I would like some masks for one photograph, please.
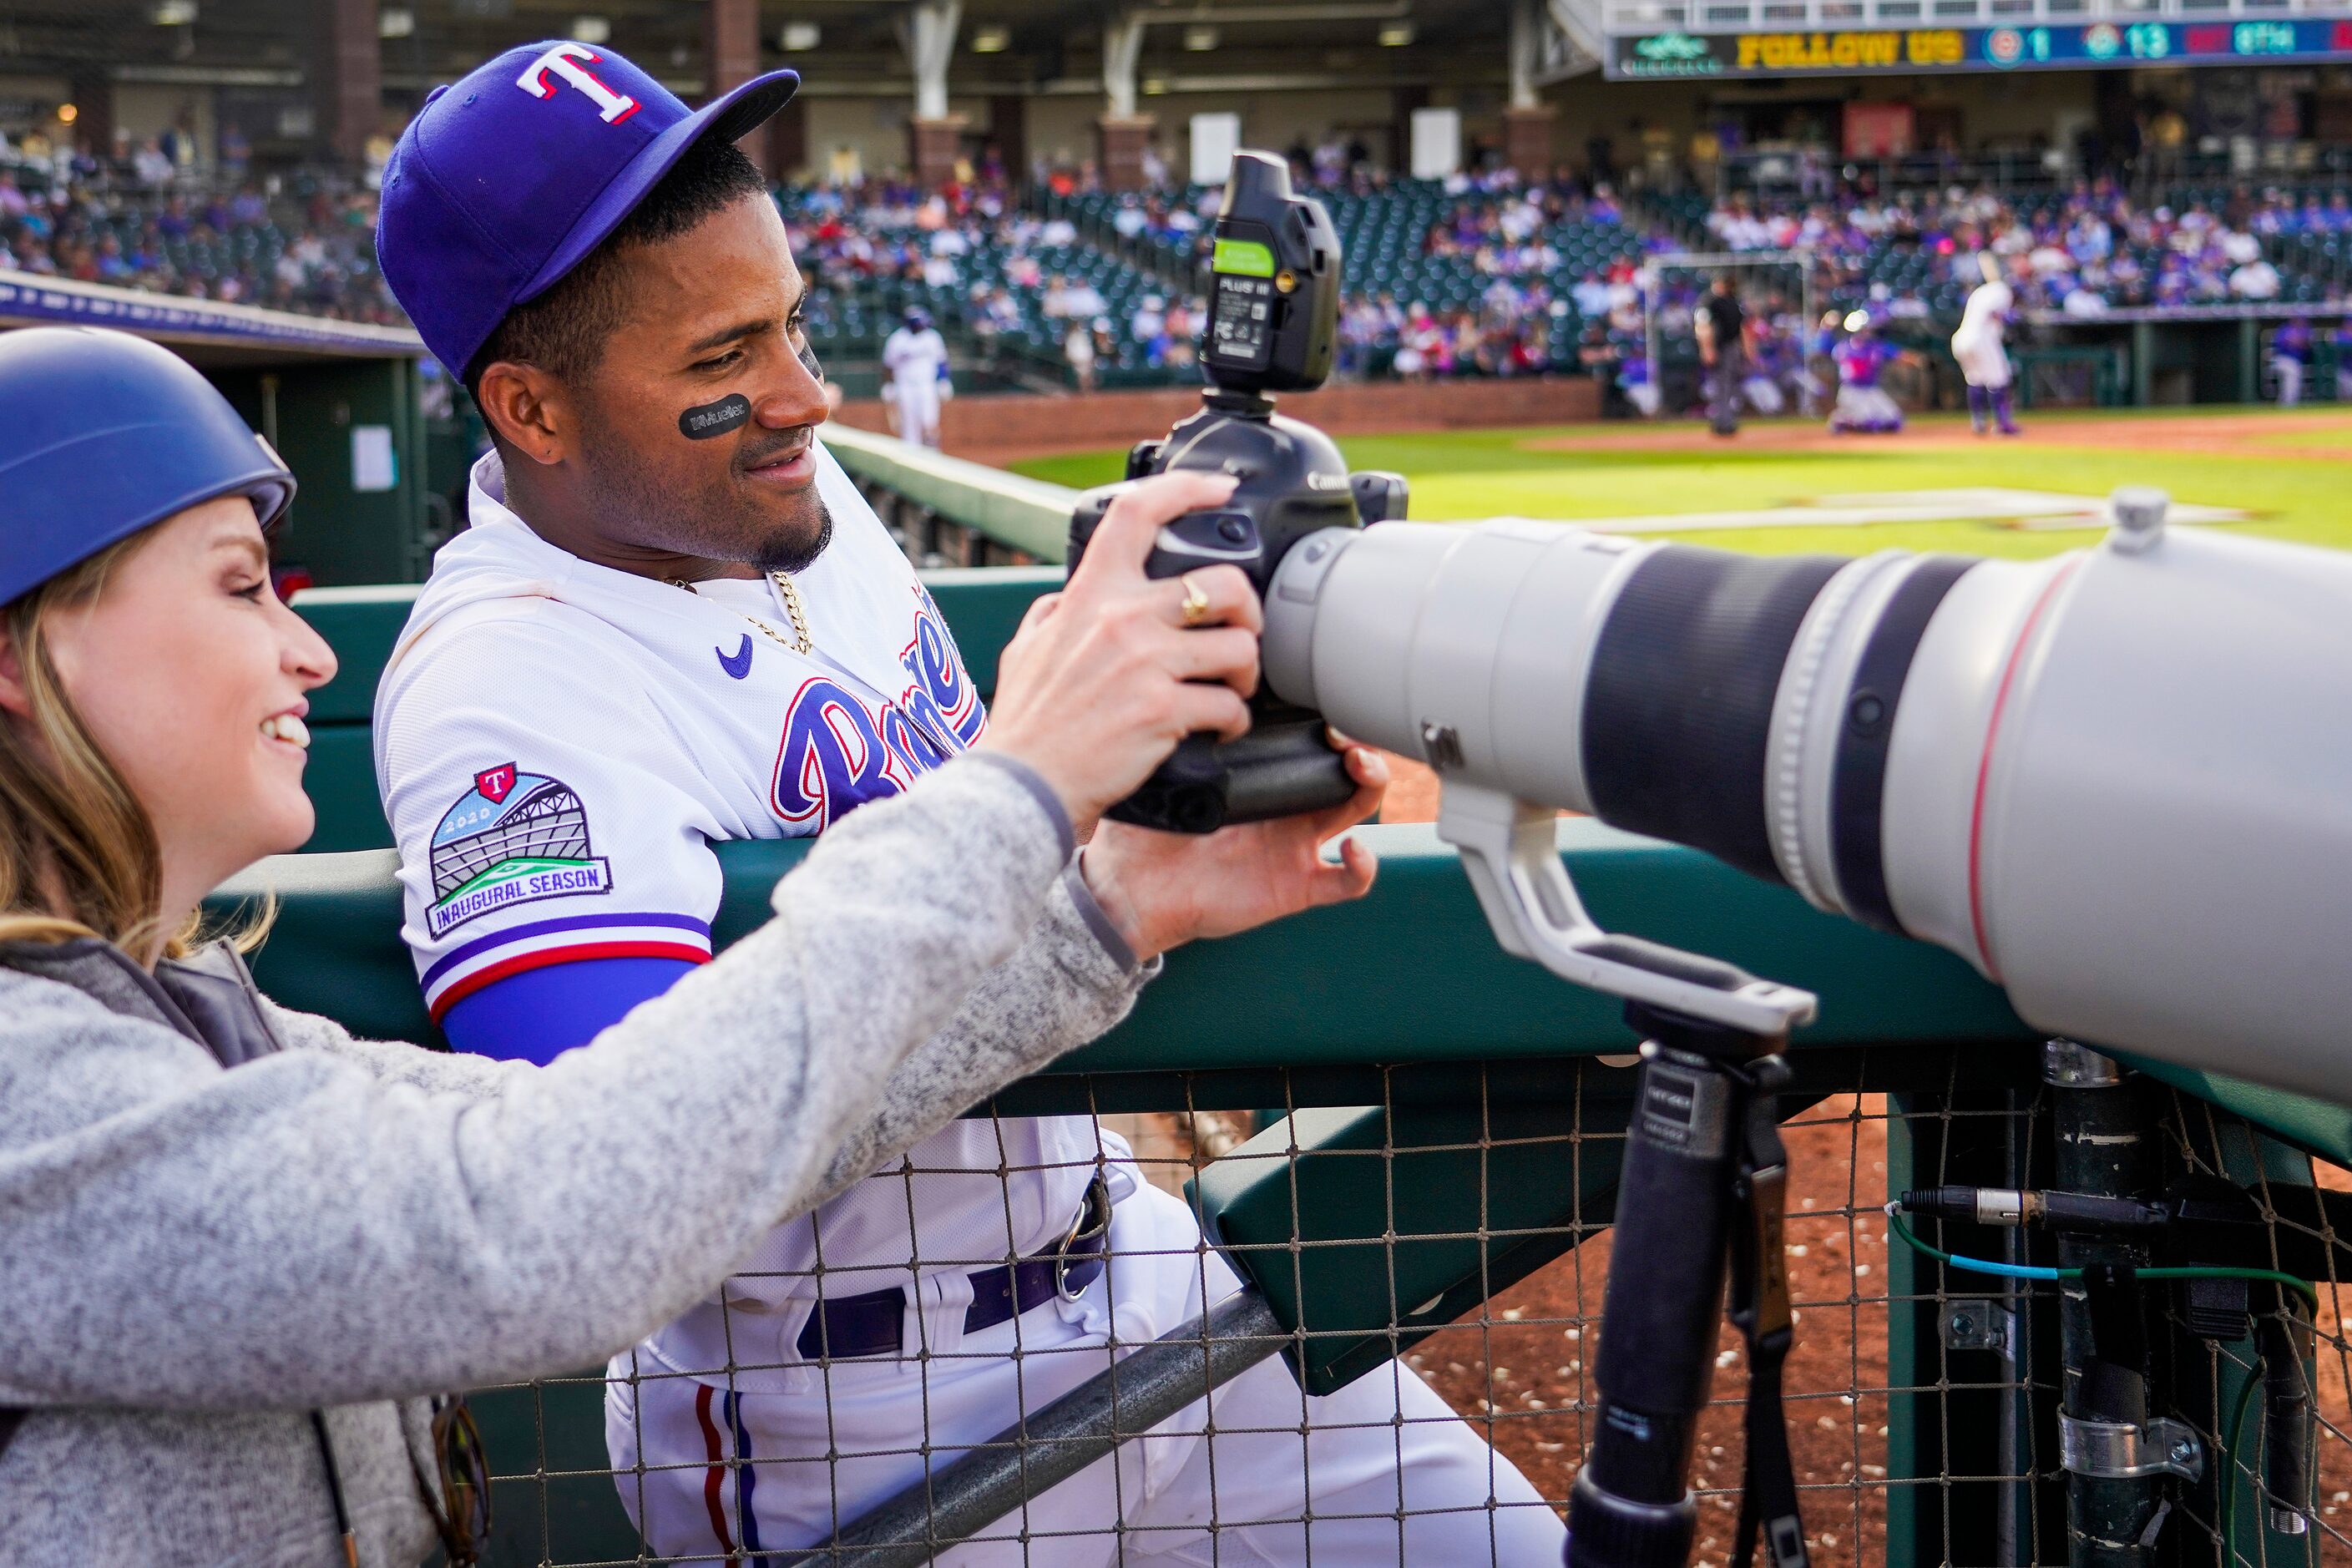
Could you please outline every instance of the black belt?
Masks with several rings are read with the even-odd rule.
[[[1098,1178],[1090,1184],[1080,1213],[1065,1237],[1049,1247],[1014,1264],[971,1273],[973,1298],[964,1318],[963,1331],[970,1334],[1002,1323],[1055,1299],[1076,1300],[1103,1269],[1112,1206],[1105,1182]],[[895,1287],[859,1295],[820,1301],[799,1337],[796,1347],[804,1360],[845,1359],[898,1353],[903,1347],[906,1300],[904,1289]]]

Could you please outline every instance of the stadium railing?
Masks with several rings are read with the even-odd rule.
[[[1130,1137],[1143,1178],[1182,1193],[1245,1290],[1241,1313],[1196,1322],[1200,1354],[1171,1375],[1205,1393],[1199,1364],[1279,1352],[1304,1392],[1279,1426],[1219,1426],[1227,1440],[1311,1429],[1318,1395],[1402,1359],[1559,1508],[1591,1432],[1593,1350],[1634,1041],[1610,999],[1561,984],[1496,948],[1452,852],[1423,825],[1366,828],[1383,869],[1369,900],[1179,952],[1118,1029],[974,1110],[973,1116],[1090,1115]],[[2044,1082],[2040,1042],[1992,987],[1949,953],[1820,914],[1797,896],[1695,853],[1564,819],[1559,849],[1601,921],[1816,990],[1822,1020],[1795,1037],[1782,1110],[1795,1165],[1789,1234],[1800,1323],[1787,1399],[1815,1563],[2049,1563],[2067,1557],[2070,1528],[2054,1412],[2065,1385],[2059,1289],[1958,1272],[1893,1238],[1882,1204],[1911,1186],[2049,1183],[2069,1089]],[[2352,1162],[2352,1111],[2146,1062],[2121,1092],[2158,1175],[2224,1175],[2253,1198],[2273,1266],[2317,1281],[2318,1497],[2309,1536],[2269,1530],[2257,1448],[2233,1418],[2256,1362],[2252,1340],[2197,1340],[2168,1295],[2151,1322],[2156,1404],[2189,1423],[2207,1461],[2198,1482],[2169,1483],[2168,1541],[2181,1560],[2312,1564],[2348,1546],[2336,1496],[2352,1484],[2345,1417],[2347,1355],[2333,1289],[2352,1270],[2352,1199],[2339,1168]],[[707,1560],[801,1562],[804,1546],[844,1564],[918,1562],[953,1542],[966,1492],[942,1448],[980,1454],[1019,1479],[1065,1448],[1137,1436],[1139,1389],[1126,1386],[1079,1432],[1037,1418],[994,1436],[913,1426],[892,1444],[844,1442],[789,1459],[715,1448],[693,1476],[719,1502],[711,1536],[667,1547]],[[641,1394],[657,1371],[642,1363],[610,1384],[603,1368],[475,1394],[496,1472],[497,1564],[653,1562],[619,1501],[663,1482],[660,1469],[614,1466],[604,1445],[607,1393]],[[225,904],[274,890],[282,913],[255,971],[271,994],[373,1036],[434,1042],[404,946],[391,851],[281,857],[222,891]],[[1702,1563],[1726,1560],[1740,1471],[1738,1341],[1728,1336],[1698,1446]],[[1058,574],[1046,568],[932,579],[982,689],[1017,609]],[[808,847],[785,839],[719,846],[726,883],[713,939],[732,942],[765,918],[767,889]],[[838,1490],[844,1468],[914,1457],[930,1482],[903,1503],[895,1547],[858,1525],[876,1496]],[[683,1374],[723,1394],[778,1364],[776,1319],[738,1312],[729,1363]],[[354,657],[353,688],[373,684],[369,658],[392,607],[391,604],[298,603]],[[741,1540],[739,1509],[754,1483],[831,1521],[791,1542]],[[884,454],[946,510],[977,514],[982,501],[948,493],[961,470],[932,453]],[[1049,1547],[1052,1525],[1016,1510],[977,1531],[1015,1561]],[[2016,1235],[1951,1227],[1939,1239],[1956,1253],[2028,1260]],[[813,1412],[871,1367],[799,1363]],[[953,1374],[959,1352],[923,1352],[926,1377]],[[1397,1496],[1398,1552],[1420,1509]],[[1129,1551],[1160,1545],[1148,1524],[1125,1532]]]
[[[918,560],[940,548],[932,523],[942,521],[974,535],[983,558],[968,563],[985,565],[985,547],[991,545],[1049,563],[1065,560],[1074,492],[1067,489],[895,439],[834,423],[825,426],[824,443],[860,486],[887,498],[885,521],[899,531],[902,544],[915,543],[919,530],[927,547],[909,550]]]

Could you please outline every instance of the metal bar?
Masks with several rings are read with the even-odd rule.
[[[1097,1376],[871,1510],[819,1552],[770,1554],[772,1561],[800,1568],[918,1568],[948,1546],[969,1540],[1026,1501],[1111,1455],[1121,1441],[1150,1430],[1290,1342],[1262,1294],[1248,1288],[1139,1349]]]

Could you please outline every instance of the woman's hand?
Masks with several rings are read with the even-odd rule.
[[[1204,837],[1164,833],[1106,821],[1085,849],[1080,866],[1091,891],[1141,961],[1192,940],[1234,934],[1302,910],[1363,897],[1374,881],[1376,858],[1360,840],[1344,839],[1338,865],[1322,860],[1320,847],[1335,836],[1366,820],[1378,809],[1389,781],[1387,763],[1378,752],[1333,735],[1359,787],[1352,798],[1325,812],[1229,827]]]
[[[1037,599],[1001,657],[998,686],[983,745],[1028,763],[1057,792],[1082,837],[1107,806],[1133,792],[1186,734],[1207,731],[1230,741],[1248,729],[1247,696],[1256,688],[1262,611],[1249,579],[1229,564],[1197,569],[1178,579],[1150,580],[1142,572],[1160,526],[1184,513],[1221,505],[1235,484],[1229,476],[1178,472],[1142,479],[1111,504],[1064,591]],[[1187,600],[1206,601],[1187,621]]]

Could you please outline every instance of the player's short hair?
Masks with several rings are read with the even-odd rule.
[[[549,290],[512,309],[495,329],[466,373],[465,385],[478,400],[481,374],[499,360],[530,363],[569,381],[596,369],[606,341],[622,321],[627,305],[622,261],[631,247],[675,239],[749,195],[764,195],[766,183],[757,168],[735,143],[714,137],[691,147],[615,229]]]

